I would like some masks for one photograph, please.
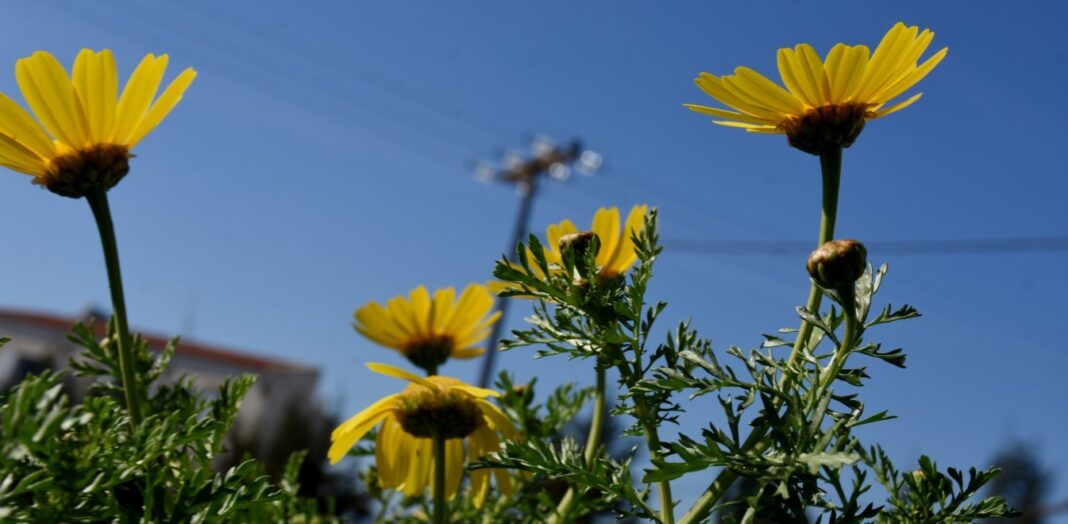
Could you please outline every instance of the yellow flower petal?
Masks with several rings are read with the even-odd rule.
[[[346,434],[354,431],[354,429],[362,425],[371,419],[384,412],[391,410],[395,405],[397,399],[397,395],[391,395],[380,399],[335,428],[331,435],[331,439],[337,439]]]
[[[414,438],[412,449],[413,455],[407,476],[404,482],[402,491],[405,495],[410,497],[420,495],[425,492],[433,466],[432,445],[431,439],[426,439]]]
[[[565,220],[557,224],[553,224],[548,227],[546,231],[546,239],[547,245],[543,246],[547,262],[551,264],[562,265],[562,256],[559,244],[560,238],[566,235],[580,232],[578,229],[570,220]]]
[[[750,124],[732,121],[713,121],[713,123],[721,126],[741,128],[752,131],[753,130],[762,130],[766,129],[774,132],[778,132],[776,126]]]
[[[477,399],[476,404],[485,416],[491,427],[503,434],[507,438],[514,438],[518,436],[518,432],[504,413],[496,406],[490,402],[482,399]]]
[[[410,312],[411,307],[408,301],[402,296],[398,296],[391,299],[387,302],[387,309],[390,317],[398,328],[404,333],[406,337],[418,337],[421,332],[419,327],[414,320]]]
[[[456,349],[452,352],[451,357],[458,359],[469,359],[477,357],[482,355],[486,352],[485,348],[477,347],[472,348],[466,348]]]
[[[71,81],[63,67],[50,53],[38,51],[30,57],[21,59],[16,63],[16,78],[23,94],[31,108],[52,135],[71,148],[80,148],[88,144],[87,127],[84,115],[75,95]]]
[[[877,117],[882,117],[891,114],[907,107],[915,102],[921,98],[922,93],[917,93],[917,94],[904,101],[893,106],[889,108],[876,112]]]
[[[470,284],[464,290],[455,306],[453,315],[446,328],[446,333],[459,333],[480,319],[493,307],[493,299],[485,287],[479,284]]]
[[[772,105],[769,107],[780,108],[784,113],[793,114],[802,112],[805,108],[799,100],[781,87],[757,72],[747,67],[738,67],[734,79],[738,84],[746,86],[747,92]]]
[[[731,92],[724,84],[722,79],[707,73],[701,73],[695,81],[699,88],[711,97],[736,110],[763,120],[778,122],[782,118],[777,112],[749,102],[740,98]]]
[[[437,389],[434,384],[422,377],[392,366],[385,364],[372,362],[365,364],[369,369],[377,373],[391,377],[404,379],[431,389]]]
[[[380,344],[400,350],[408,334],[400,329],[386,310],[379,303],[371,302],[357,310],[354,314],[354,328],[363,335]]]
[[[846,102],[848,97],[852,94],[863,79],[868,61],[868,49],[864,46],[848,46],[841,44],[837,44],[828,55],[825,67],[829,80],[831,91],[831,100],[835,103],[841,103]]]
[[[637,260],[637,256],[632,237],[644,229],[644,219],[648,209],[648,205],[639,205],[633,207],[628,215],[616,253],[611,262],[607,265],[607,269],[617,274],[621,274],[627,271]]]
[[[145,117],[147,111],[157,91],[165,71],[168,61],[168,55],[157,56],[148,53],[141,62],[131,76],[124,89],[117,106],[116,120],[111,136],[110,141],[117,144],[128,145],[133,132]]]
[[[445,444],[446,452],[446,460],[445,464],[446,478],[445,492],[450,500],[457,494],[464,470],[464,452],[462,439],[448,439]]]
[[[888,32],[877,47],[871,58],[866,76],[858,90],[857,98],[861,100],[867,99],[873,94],[883,87],[888,78],[893,74],[893,66],[897,61],[903,47],[907,45],[908,29],[899,21]]]
[[[818,90],[819,105],[825,105],[830,103],[830,89],[828,77],[826,73],[824,65],[813,47],[807,44],[802,44],[795,47],[799,64],[804,72],[808,82]]]
[[[47,160],[56,155],[56,148],[53,142],[28,112],[4,94],[0,93],[0,134],[4,134],[13,140],[17,141],[30,150],[37,156]]]
[[[73,70],[73,85],[86,117],[89,141],[99,143],[108,139],[114,122],[117,104],[117,71],[113,56],[108,49],[97,53],[89,49],[83,49],[77,56]]]
[[[19,172],[30,175],[39,176],[43,174],[47,168],[46,162],[35,153],[27,148],[22,144],[4,134],[0,134],[0,164]]]
[[[152,106],[142,120],[134,129],[132,133],[127,139],[127,143],[131,148],[138,143],[149,133],[154,130],[177,104],[181,100],[184,93],[196,77],[196,71],[191,68],[187,68],[169,85]]]
[[[471,482],[472,501],[475,508],[482,508],[488,496],[490,487],[489,482],[491,473],[489,469],[479,469],[471,472]]]
[[[331,436],[331,445],[328,451],[328,457],[331,464],[337,464],[360,439],[377,424],[391,414],[392,405],[395,400],[395,395],[382,399],[350,419],[334,430]]]
[[[597,266],[605,267],[610,260],[614,257],[619,243],[620,218],[618,208],[612,208],[602,208],[598,209],[594,216],[591,231],[597,235],[600,242],[600,248],[596,257]]]
[[[882,92],[873,95],[873,100],[886,101],[894,99],[905,91],[912,87],[926,76],[935,67],[941,62],[948,52],[948,48],[944,48],[931,57],[918,67]]]
[[[500,393],[489,389],[472,386],[463,383],[449,386],[449,389],[455,389],[463,392],[476,398],[500,397]]]
[[[820,105],[820,99],[818,91],[815,86],[809,83],[807,75],[800,65],[793,49],[785,48],[777,50],[777,65],[783,82],[791,93],[809,107],[816,107]]]
[[[451,319],[454,313],[453,304],[455,300],[455,290],[451,287],[436,290],[434,294],[432,306],[432,317],[431,328],[433,332],[444,332],[446,326]]]
[[[401,469],[398,458],[403,460],[407,457],[407,453],[397,453],[399,446],[397,440],[399,436],[396,432],[403,432],[399,427],[394,417],[386,417],[380,426],[375,445],[375,463],[377,467],[380,481],[383,486],[391,486],[398,485],[404,480],[399,471],[406,471],[407,462],[404,463],[405,468]]]
[[[430,326],[432,323],[430,316],[432,312],[430,294],[428,290],[425,286],[419,286],[409,293],[408,310],[410,325],[415,326],[415,335],[425,336],[431,333]]]
[[[692,111],[699,113],[717,117],[737,120],[743,122],[755,124],[767,124],[765,120],[738,112],[731,111],[710,107],[694,104],[682,104]]]

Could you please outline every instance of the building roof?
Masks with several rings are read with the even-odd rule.
[[[177,346],[174,354],[223,364],[241,367],[249,371],[304,373],[318,374],[317,368],[257,355],[251,353],[197,343],[183,340]],[[0,320],[51,330],[66,335],[77,322],[85,322],[89,319],[95,319],[92,325],[94,330],[99,337],[104,337],[106,330],[106,323],[99,320],[99,316],[91,314],[81,318],[60,316],[46,313],[4,309],[0,309]],[[168,337],[134,330],[130,330],[138,333],[148,342],[150,349],[161,351],[169,341]]]

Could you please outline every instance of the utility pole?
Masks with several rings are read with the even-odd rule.
[[[497,169],[481,164],[476,169],[476,177],[485,182],[495,181],[505,183],[515,187],[520,197],[519,207],[511,239],[505,250],[506,260],[517,263],[515,250],[516,246],[528,233],[530,216],[541,179],[546,176],[561,182],[569,179],[572,166],[581,174],[591,175],[602,163],[601,155],[593,151],[583,149],[580,141],[574,140],[562,147],[555,146],[553,142],[543,137],[536,137],[530,145],[531,155],[525,159],[515,153],[506,154],[503,168]],[[495,309],[501,313],[499,320],[493,325],[484,358],[478,383],[480,387],[488,387],[494,370],[498,344],[506,321],[509,299],[498,296]]]

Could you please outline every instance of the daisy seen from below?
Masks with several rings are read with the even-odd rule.
[[[428,487],[435,488],[436,458],[433,449],[434,441],[439,438],[444,441],[444,475],[444,495],[451,499],[459,490],[465,464],[499,449],[501,437],[511,439],[517,436],[516,430],[504,413],[486,398],[499,396],[498,392],[468,385],[454,378],[439,376],[422,377],[388,365],[369,363],[368,368],[377,373],[406,380],[410,383],[402,392],[384,397],[340,425],[332,434],[328,457],[332,464],[338,463],[358,441],[374,427],[379,426],[375,444],[376,463],[381,487],[402,490],[405,496],[422,495]],[[472,472],[470,480],[473,503],[480,508],[489,492],[490,475],[495,476],[499,491],[511,495],[514,486],[506,471],[499,469],[480,469]]]
[[[380,345],[396,350],[430,375],[436,374],[438,367],[450,358],[467,359],[481,355],[486,350],[476,345],[488,337],[491,327],[500,317],[500,311],[490,313],[494,299],[484,285],[470,283],[457,298],[452,287],[435,290],[432,297],[425,285],[413,289],[407,297],[397,296],[387,301],[384,306],[373,300],[355,311],[353,326],[361,334]]]
[[[192,68],[185,69],[156,97],[168,63],[168,55],[147,54],[131,75],[120,97],[116,65],[111,52],[83,49],[76,57],[72,77],[52,54],[41,50],[16,62],[16,80],[33,116],[10,98],[0,92],[0,165],[34,177],[33,182],[63,196],[79,198],[93,191],[107,191],[127,174],[131,149],[156,127],[178,103],[197,74]]]
[[[778,67],[785,89],[754,70],[739,66],[733,75],[718,76],[702,72],[695,82],[700,89],[730,109],[690,104],[684,105],[693,111],[722,119],[713,123],[759,133],[785,134],[791,146],[813,154],[821,154],[829,148],[850,146],[863,129],[866,121],[888,115],[909,106],[920,98],[922,92],[887,106],[916,84],[938,65],[947,54],[949,48],[943,48],[919,64],[920,59],[933,40],[934,32],[898,22],[886,34],[873,53],[864,45],[836,44],[822,61],[810,44],[799,44],[792,49],[779,49],[777,56]]]
[[[567,219],[549,226],[546,231],[547,248],[545,254],[547,263],[559,266],[563,265],[562,244],[583,242],[586,234],[591,233],[597,237],[600,246],[596,255],[596,264],[599,269],[598,276],[602,278],[610,278],[619,276],[627,272],[637,259],[637,253],[631,236],[640,233],[644,228],[644,220],[649,205],[636,205],[631,210],[621,228],[619,208],[599,208],[594,216],[591,228],[588,232],[581,232],[573,222]]]
[[[598,278],[613,278],[625,274],[637,259],[637,254],[631,237],[644,230],[645,216],[648,211],[648,205],[636,205],[631,209],[621,231],[619,209],[615,207],[609,208],[601,208],[595,213],[591,230],[582,232],[569,218],[548,226],[546,232],[546,243],[543,247],[543,253],[550,273],[564,274],[563,250],[567,246],[578,251],[583,251],[588,248],[593,237],[597,237],[599,246],[595,259]],[[533,253],[527,248],[526,255],[531,276],[544,282],[548,276],[535,261]],[[506,290],[517,290],[521,287],[513,282],[499,281],[491,281],[488,288],[495,293],[500,293]],[[526,271],[521,264],[506,261],[507,266],[519,271]],[[527,297],[527,295],[520,294],[514,296]]]

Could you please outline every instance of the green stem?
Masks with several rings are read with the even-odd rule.
[[[843,302],[843,313],[845,317],[845,327],[841,343],[835,352],[831,361],[819,376],[814,398],[818,402],[819,400],[841,370],[857,341],[856,339],[860,330],[860,323],[856,316],[855,303],[851,297],[845,295]]]
[[[648,408],[643,397],[639,395],[634,397],[637,414],[640,419],[646,438],[651,459],[656,462],[660,457],[660,441],[656,424],[648,418]],[[674,524],[674,504],[672,496],[670,482],[666,480],[658,481],[661,520],[662,524]]]
[[[827,242],[833,239],[836,221],[841,171],[842,151],[841,147],[834,147],[820,154],[820,159],[822,179],[822,198],[820,227],[817,248]],[[806,321],[802,321],[797,337],[788,361],[788,367],[794,365],[801,352],[801,348],[806,345],[811,334],[812,326]],[[806,305],[807,310],[817,315],[822,296],[822,292],[814,282],[811,286]]]
[[[833,239],[836,221],[841,172],[842,150],[839,146],[820,153],[820,158],[822,181],[822,195],[820,229],[817,247]],[[735,472],[724,468],[706,490],[677,524],[693,524],[705,518],[710,510],[715,505],[738,476]],[[794,366],[801,353],[801,349],[807,345],[813,326],[806,321],[802,321],[798,334],[787,364],[788,368]],[[756,427],[742,445],[742,451],[760,453],[770,445],[765,438],[766,428]],[[809,292],[806,309],[817,315],[823,292],[813,283]],[[783,389],[790,385],[789,374],[783,380]]]
[[[100,188],[85,195],[96,221],[101,240],[110,287],[110,291],[113,308],[113,317],[117,333],[119,363],[122,385],[126,404],[132,423],[135,427],[141,422],[142,415],[136,375],[133,368],[134,361],[128,326],[117,244],[106,191]]]
[[[679,520],[677,524],[694,524],[703,521],[711,509],[720,499],[737,478],[739,474],[725,467],[709,486],[695,502],[689,511]],[[749,450],[754,453],[762,453],[770,443],[764,438],[766,427],[758,426],[754,430],[742,445],[742,450]]]
[[[606,406],[605,398],[606,380],[606,372],[599,362],[596,368],[596,383],[594,405],[588,436],[584,453],[587,468],[591,467],[596,458],[602,436]],[[575,487],[570,487],[558,504],[555,515],[548,521],[551,523],[566,522],[577,497]]]
[[[433,524],[445,524],[448,522],[447,509],[447,503],[445,491],[446,477],[446,454],[445,447],[446,439],[441,435],[435,435],[433,438],[433,448],[435,463],[434,474],[433,497]]]

